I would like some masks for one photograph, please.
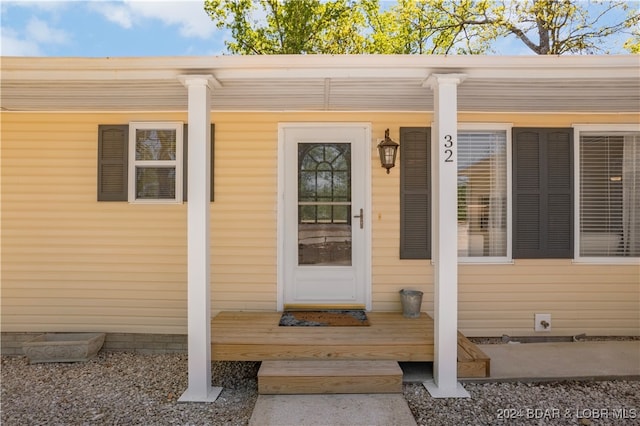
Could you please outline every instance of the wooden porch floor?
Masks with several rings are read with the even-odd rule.
[[[370,326],[344,327],[282,327],[278,325],[281,316],[280,312],[222,312],[212,319],[212,359],[222,361],[304,360],[355,360],[433,361],[434,356],[433,337],[433,319],[423,312],[420,318],[414,319],[404,318],[401,313],[368,312]]]
[[[434,360],[433,319],[425,313],[415,319],[404,318],[401,313],[389,312],[367,312],[370,326],[345,327],[282,327],[278,325],[281,316],[279,312],[225,312],[220,313],[212,319],[211,327],[212,339],[212,360],[217,361],[315,360],[390,360],[402,362],[428,362]],[[490,373],[490,360],[480,349],[458,332],[458,377],[488,377]]]

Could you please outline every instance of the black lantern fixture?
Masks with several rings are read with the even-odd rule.
[[[382,167],[386,168],[388,175],[390,172],[390,168],[393,168],[395,165],[396,157],[399,144],[390,139],[389,134],[389,128],[385,132],[385,136],[384,140],[379,143],[377,147],[379,152]]]

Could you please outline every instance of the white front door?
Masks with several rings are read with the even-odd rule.
[[[366,124],[335,123],[311,124],[290,123],[280,125],[280,179],[281,197],[279,221],[281,242],[280,249],[280,282],[282,298],[279,308],[308,307],[351,307],[370,308],[370,184],[370,127]]]

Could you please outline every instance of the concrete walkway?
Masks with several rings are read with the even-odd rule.
[[[608,341],[604,342],[540,343],[515,343],[478,346],[491,358],[491,377],[486,379],[466,379],[462,382],[527,381],[604,379],[627,378],[640,380],[640,341]],[[330,425],[334,426],[349,425],[412,426],[416,423],[402,394],[377,394],[359,395],[259,395],[249,424],[253,426],[284,425]],[[430,363],[407,363],[403,366],[405,382],[421,382],[432,378]]]
[[[357,426],[361,425],[382,426],[412,426],[417,424],[402,394],[337,394],[335,395],[260,395],[256,403],[253,414],[249,422],[249,426],[285,426],[289,425],[320,426]]]
[[[491,358],[491,377],[482,381],[523,381],[544,380],[595,379],[601,380],[630,377],[640,380],[640,341],[582,341],[567,343],[522,343],[478,346]]]

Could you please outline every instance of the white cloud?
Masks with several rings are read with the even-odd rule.
[[[92,3],[91,8],[96,11],[100,13],[108,20],[114,23],[119,25],[124,28],[128,29],[132,27],[132,18],[130,9],[124,5],[118,5],[111,3],[101,3]]]
[[[45,21],[35,17],[31,17],[25,26],[19,30],[3,25],[0,37],[0,54],[6,56],[43,56],[41,45],[57,45],[69,43],[69,35],[66,31],[53,27]]]
[[[125,28],[141,25],[148,25],[148,20],[157,20],[168,26],[178,26],[180,36],[207,39],[218,29],[204,10],[204,2],[200,0],[165,1],[126,0],[118,3],[95,2],[90,4],[93,10],[103,15],[107,19]]]
[[[41,56],[42,53],[37,43],[26,39],[21,39],[15,31],[9,28],[4,28],[3,26],[0,36],[0,55],[5,56]]]
[[[53,28],[46,22],[35,17],[32,17],[29,21],[26,27],[26,33],[28,38],[40,43],[59,44],[63,44],[67,43],[69,38],[67,33],[63,30]]]

